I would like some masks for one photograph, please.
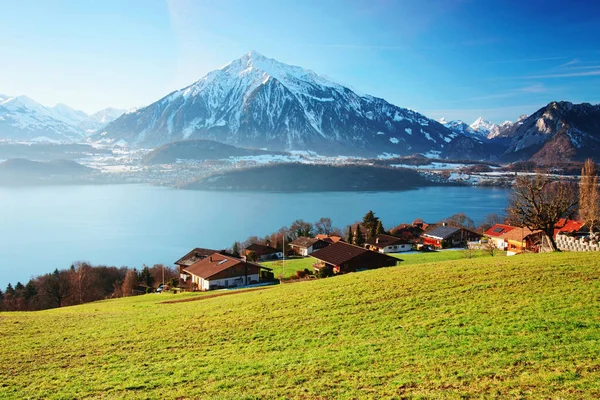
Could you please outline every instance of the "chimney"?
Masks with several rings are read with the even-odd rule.
[[[444,222],[443,221],[442,226],[446,227],[444,226],[447,226],[447,224],[448,223]]]
[[[376,244],[379,244],[379,237],[377,237],[376,240]]]
[[[212,262],[213,262],[212,256],[209,256],[209,261]]]

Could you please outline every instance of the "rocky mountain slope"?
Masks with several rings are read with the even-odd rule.
[[[525,115],[521,115],[516,122],[508,121],[504,121],[506,122],[494,126],[489,132],[487,139],[511,138],[513,137],[517,129],[522,125],[524,120],[529,116]]]
[[[218,70],[211,72],[194,84],[172,93],[147,107],[125,114],[105,127],[104,131],[94,135],[92,139],[110,143],[119,142],[141,147],[155,147],[172,141],[190,139],[208,139],[240,147],[264,148],[271,150],[309,150],[324,154],[358,154],[362,155],[393,154],[410,154],[419,152],[440,151],[458,135],[440,124],[414,111],[398,107],[379,98],[358,94],[348,88],[319,76],[313,72],[299,67],[287,65],[254,52],[250,52]]]
[[[550,165],[572,160],[582,160],[589,157],[599,160],[600,150],[600,105],[592,105],[588,103],[578,104],[563,101],[559,102],[552,102],[524,120],[514,133],[513,137],[504,155],[505,160],[518,160],[531,159],[537,162]]]

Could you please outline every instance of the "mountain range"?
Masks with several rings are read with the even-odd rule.
[[[497,125],[480,118],[469,125],[461,121],[435,121],[415,111],[399,107],[377,97],[357,93],[353,90],[300,67],[285,64],[252,51],[184,88],[171,93],[148,106],[126,112],[109,108],[91,116],[61,104],[54,107],[45,107],[24,96],[12,97],[0,95],[0,138],[19,140],[84,141],[142,148],[153,148],[179,141],[183,143],[160,150],[171,157],[205,149],[201,141],[212,141],[235,147],[271,151],[309,151],[324,155],[393,156],[419,153],[443,158],[512,161],[532,158],[545,164],[598,155],[600,137],[598,105],[552,102],[531,115]]]
[[[56,142],[70,142],[83,140],[87,135],[101,128],[111,121],[123,114],[123,110],[109,108],[90,115],[63,104],[58,104],[53,107],[47,107],[25,96],[14,96],[0,95],[0,138],[25,141],[32,140],[38,140]]]

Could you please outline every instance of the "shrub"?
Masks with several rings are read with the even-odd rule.
[[[297,270],[295,274],[296,278],[300,279],[305,278],[307,274],[306,273],[306,272],[302,270]]]
[[[332,267],[328,266],[325,266],[320,269],[318,274],[319,278],[324,278],[333,276],[333,271]]]

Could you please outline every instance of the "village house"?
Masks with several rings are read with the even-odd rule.
[[[535,253],[539,252],[543,242],[543,232],[539,230],[533,231],[525,227],[521,228],[518,227],[504,234],[504,239],[507,244],[506,250],[508,256],[514,255],[526,252],[531,252]]]
[[[190,275],[185,272],[184,273],[184,269],[205,258],[219,251],[210,249],[203,248],[195,248],[189,252],[174,263],[174,264],[178,266],[178,270],[180,279],[186,282]]]
[[[283,258],[283,252],[276,249],[270,246],[255,243],[248,246],[244,249],[244,256],[248,257],[253,254],[256,258],[256,261],[263,261],[268,260],[279,259]]]
[[[313,265],[316,273],[325,268],[330,268],[333,273],[337,274],[384,267],[395,266],[402,260],[357,246],[340,241],[313,253],[309,255],[318,261]]]
[[[255,263],[247,262],[241,259],[219,253],[214,253],[184,269],[185,272],[191,276],[191,281],[194,289],[204,291],[214,289],[236,287],[259,283],[273,280],[273,274],[271,269]]]
[[[474,241],[480,241],[481,235],[468,229],[449,226],[445,225],[441,225],[421,235],[424,245],[428,245],[440,249],[442,248],[457,247],[464,245],[469,242]]]
[[[403,252],[412,250],[412,243],[404,239],[393,236],[382,234],[370,239],[366,241],[364,247],[369,250],[375,251],[381,253],[390,253]]]
[[[328,246],[332,243],[327,242],[327,241],[315,238],[305,237],[299,237],[292,241],[289,245],[292,251],[301,256],[307,256],[315,251]]]
[[[508,244],[506,238],[506,234],[511,231],[515,229],[520,229],[520,228],[508,225],[502,224],[496,224],[493,226],[484,233],[484,235],[490,242],[494,244],[496,248],[503,250],[507,250]]]

